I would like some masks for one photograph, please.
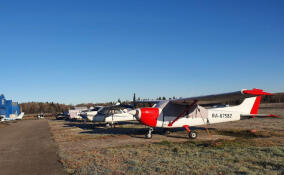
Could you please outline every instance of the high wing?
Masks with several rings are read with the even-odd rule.
[[[118,103],[117,104],[108,106],[104,106],[100,109],[99,110],[99,111],[106,110],[111,110],[125,108],[133,108],[133,106],[131,105]]]
[[[270,117],[275,118],[279,118],[279,116],[272,114],[241,114],[241,117],[247,117],[252,118],[256,117],[261,118],[265,118]]]
[[[201,105],[212,104],[214,104],[230,100],[235,100],[243,98],[247,98],[255,96],[268,95],[273,95],[273,94],[266,92],[260,89],[254,89],[250,90],[244,89],[243,90],[234,92],[225,93],[221,94],[217,94],[202,96],[193,97],[177,99],[170,100],[170,102],[177,104],[182,104],[186,105],[191,104],[196,102]]]
[[[104,110],[109,109],[115,109],[121,107],[121,104],[120,103],[116,103],[118,104],[108,106],[104,106],[100,109],[98,110],[100,111],[104,109]]]

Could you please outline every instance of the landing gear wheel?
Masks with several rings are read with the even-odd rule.
[[[110,123],[106,123],[105,127],[106,126],[108,128],[112,127],[111,126]]]
[[[112,123],[111,126],[111,128],[116,128],[116,124],[118,123]]]
[[[146,140],[147,139],[151,139],[152,137],[152,133],[151,132],[147,132],[145,135]]]
[[[171,131],[170,133],[170,130],[165,130],[164,129],[163,134],[166,136],[170,135]]]
[[[149,130],[145,135],[146,140],[147,139],[151,139],[152,137],[153,128],[149,128]]]
[[[191,139],[195,139],[199,136],[198,135],[196,131],[192,131],[188,133],[189,138]]]

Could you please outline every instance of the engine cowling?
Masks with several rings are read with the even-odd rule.
[[[137,109],[136,112],[135,116],[137,120],[138,120],[142,123],[148,126],[152,127],[156,127],[158,116],[159,118],[160,112],[160,108],[139,108],[141,109]]]

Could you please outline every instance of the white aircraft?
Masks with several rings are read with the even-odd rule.
[[[92,108],[91,108],[88,110],[82,111],[80,115],[81,116],[83,116],[81,117],[90,121],[93,121],[94,116],[96,116],[99,110],[103,108],[103,106],[96,106]]]
[[[68,111],[69,115],[69,119],[72,120],[78,120],[82,119],[82,116],[80,115],[82,111],[88,110],[87,109],[87,107],[75,107],[75,109],[71,109]]]
[[[84,118],[90,120],[88,121],[97,122],[103,122],[107,124],[107,126],[110,125],[112,125],[119,122],[126,121],[132,121],[137,119],[131,114],[129,113],[128,112],[133,109],[131,109],[126,107],[131,107],[128,105],[122,105],[119,103],[114,104],[116,105],[108,106],[97,106],[92,110],[88,112],[82,112],[81,115]],[[124,108],[123,110],[120,108]]]
[[[119,109],[111,107],[103,107],[98,111],[97,115],[94,116],[92,120],[94,122],[102,122],[106,123],[107,126],[112,125],[119,122],[128,121],[133,121],[137,119],[130,113],[128,112],[132,109]]]
[[[235,92],[195,97],[167,100],[156,101],[156,105],[153,107],[143,108],[139,108],[135,110],[130,111],[129,113],[134,115],[141,123],[150,127],[148,132],[146,133],[145,138],[152,139],[152,134],[153,128],[164,128],[166,129],[184,127],[188,132],[188,137],[194,139],[198,136],[196,131],[190,130],[190,126],[196,126],[203,125],[226,122],[230,122],[244,119],[248,119],[256,117],[279,117],[271,114],[258,114],[258,109],[263,95],[272,95],[271,93],[267,93],[260,89],[253,89],[251,90],[243,90]],[[233,106],[228,106],[216,107],[216,104],[223,102],[227,100],[242,99],[240,98],[245,98],[243,102],[239,105]],[[200,105],[212,105],[215,104],[215,107],[203,107]]]

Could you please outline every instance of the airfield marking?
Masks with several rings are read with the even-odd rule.
[[[48,122],[45,120],[25,120],[23,121],[18,121],[15,123],[12,122],[10,125],[4,128],[0,128],[0,174],[10,175],[19,174],[42,174],[56,174],[60,175],[65,173],[58,161],[58,158],[56,153],[57,149],[56,145],[52,139],[48,126]]]

